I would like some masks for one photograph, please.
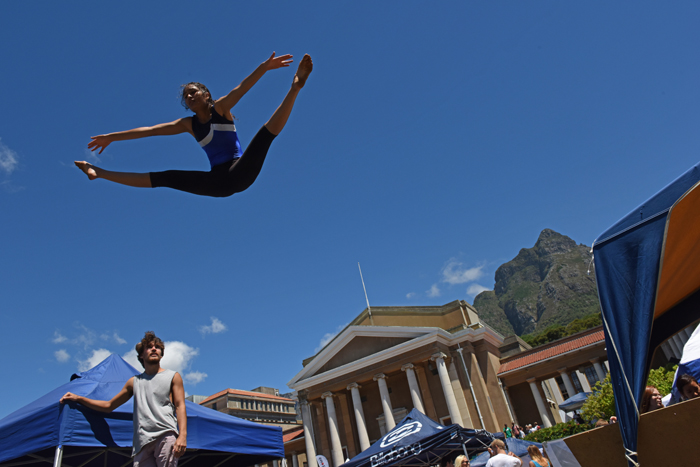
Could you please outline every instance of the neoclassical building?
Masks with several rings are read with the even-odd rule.
[[[454,301],[443,306],[425,307],[373,307],[364,311],[318,353],[303,362],[303,368],[288,384],[298,399],[303,422],[303,438],[308,467],[316,467],[315,456],[321,453],[336,467],[367,448],[389,430],[413,408],[417,408],[431,418],[444,424],[458,423],[464,427],[483,428],[492,432],[499,431],[514,418],[498,377],[503,337],[480,321],[476,310],[465,301]],[[299,464],[298,448],[287,453],[289,465],[304,467],[307,463]],[[296,439],[297,447],[301,441],[301,433]]]

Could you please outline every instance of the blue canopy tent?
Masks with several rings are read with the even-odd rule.
[[[60,397],[67,392],[102,400],[109,400],[123,387],[127,380],[139,372],[117,355],[111,355],[95,367],[85,372],[73,375],[70,382],[59,387],[33,402],[0,420],[0,467],[21,466],[25,467],[44,466],[53,461],[55,467],[62,464],[73,467],[120,467],[130,464],[133,427],[132,421],[133,405],[131,400],[110,414],[99,413],[77,404],[59,404]],[[231,467],[246,466],[284,457],[282,430],[278,427],[264,426],[215,411],[187,401],[186,405],[188,425],[188,450],[180,459],[179,466],[208,466]]]
[[[559,405],[559,409],[567,412],[577,410],[581,408],[591,393],[589,392],[582,392],[584,393],[579,393],[567,399]]]
[[[456,424],[445,427],[438,424],[414,408],[406,417],[389,432],[367,449],[344,464],[343,467],[388,467],[394,465],[398,465],[410,467],[424,467],[437,464],[443,457],[451,454],[456,451],[474,453],[484,451],[493,439],[493,435],[484,430],[465,429]]]
[[[600,235],[593,245],[596,278],[604,325],[606,343],[619,423],[629,465],[636,465],[637,433],[640,405],[653,355],[658,346],[674,334],[700,318],[700,215],[700,190],[696,189],[700,180],[700,163],[689,170]]]

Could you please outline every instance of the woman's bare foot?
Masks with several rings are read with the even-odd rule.
[[[295,85],[299,88],[302,88],[305,84],[305,83],[313,68],[313,63],[311,57],[306,53],[299,64],[298,69],[294,78],[293,85]]]
[[[90,180],[94,180],[94,179],[98,178],[96,170],[96,167],[90,164],[85,161],[74,161],[75,165],[87,175]]]

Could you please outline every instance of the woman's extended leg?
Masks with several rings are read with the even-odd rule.
[[[75,165],[83,171],[87,175],[90,180],[100,178],[124,185],[135,187],[141,187],[150,188],[151,184],[150,175],[147,173],[139,173],[117,172],[108,171],[92,165],[85,161],[75,161]]]
[[[305,84],[306,80],[313,69],[313,63],[310,56],[307,53],[301,60],[294,78],[292,86],[282,103],[274,113],[265,126],[273,135],[278,135],[284,127],[290,115],[296,98],[300,90]]]
[[[261,170],[270,146],[275,137],[282,131],[290,115],[299,91],[304,85],[313,68],[313,62],[308,54],[303,57],[295,76],[291,88],[280,105],[273,114],[269,120],[257,133],[240,158],[231,165],[229,172],[231,183],[230,187],[234,193],[242,192],[253,184]]]

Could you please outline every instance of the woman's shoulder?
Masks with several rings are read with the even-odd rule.
[[[220,105],[217,102],[212,108],[212,122],[217,123],[216,120],[223,121],[229,123],[233,123],[233,117],[230,111],[224,111],[220,108],[216,106]]]

